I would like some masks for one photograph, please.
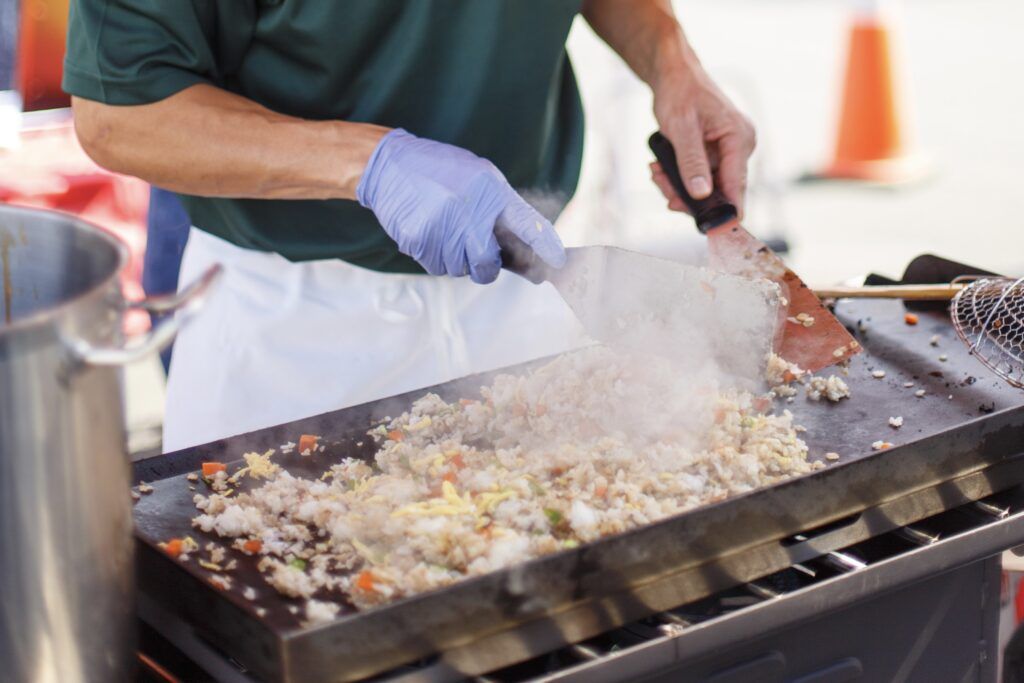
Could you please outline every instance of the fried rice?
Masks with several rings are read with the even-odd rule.
[[[732,389],[720,390],[712,376],[682,381],[658,358],[628,358],[601,346],[557,358],[525,376],[501,375],[476,398],[449,403],[434,394],[424,395],[406,413],[371,429],[379,448],[372,463],[350,458],[330,467],[319,480],[296,477],[281,468],[260,468],[266,480],[250,492],[223,490],[195,496],[195,527],[227,539],[240,551],[247,541],[259,541],[259,567],[267,583],[286,596],[308,600],[346,599],[361,608],[385,603],[628,530],[812,470],[789,412],[771,414],[771,399]],[[330,610],[316,604],[308,619],[324,619]]]

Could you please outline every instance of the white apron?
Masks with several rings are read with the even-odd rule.
[[[379,273],[336,260],[293,263],[276,254],[244,249],[192,227],[183,257],[179,283],[187,286],[214,262],[224,264],[225,275],[203,309],[181,332],[175,344],[168,380],[163,445],[166,452],[345,407],[575,348],[585,342],[581,328],[551,284],[535,285],[504,271],[494,284],[480,286],[468,279]]]

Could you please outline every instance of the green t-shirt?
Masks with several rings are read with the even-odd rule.
[[[401,127],[414,134],[463,147],[491,160],[527,198],[542,197],[538,210],[558,213],[576,188],[582,151],[583,115],[574,76],[564,43],[581,0],[72,0],[63,86],[72,95],[115,105],[133,105],[158,101],[196,83],[209,83],[249,98],[277,112],[309,119],[338,119]],[[194,225],[241,246],[280,254],[293,261],[339,258],[367,268],[396,272],[423,272],[416,262],[400,253],[370,211],[348,200],[261,200],[181,196]]]

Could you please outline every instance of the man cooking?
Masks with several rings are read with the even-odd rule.
[[[578,343],[577,323],[554,291],[501,271],[494,225],[503,225],[552,266],[561,266],[566,255],[550,222],[575,190],[582,152],[583,113],[564,43],[577,11],[652,89],[657,122],[675,146],[687,190],[700,199],[716,184],[741,207],[754,130],[703,71],[673,14],[670,0],[526,0],[73,0],[63,86],[73,97],[77,133],[87,153],[108,169],[137,176],[179,194],[192,222],[179,282],[185,286],[213,263],[223,263],[227,274],[204,312],[179,336],[168,379],[164,447],[171,450],[562,351]],[[656,164],[651,175],[676,211],[685,208]]]

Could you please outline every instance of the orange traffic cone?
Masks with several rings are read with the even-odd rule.
[[[878,2],[868,2],[856,15],[850,30],[849,49],[834,158],[815,178],[860,180],[883,184],[897,184],[919,179],[927,170],[923,159],[907,152],[895,69],[890,27],[880,11]]]
[[[70,106],[70,97],[61,90],[61,82],[69,6],[69,0],[23,0],[21,4],[17,62],[17,85],[22,97],[24,110],[29,111]]]

